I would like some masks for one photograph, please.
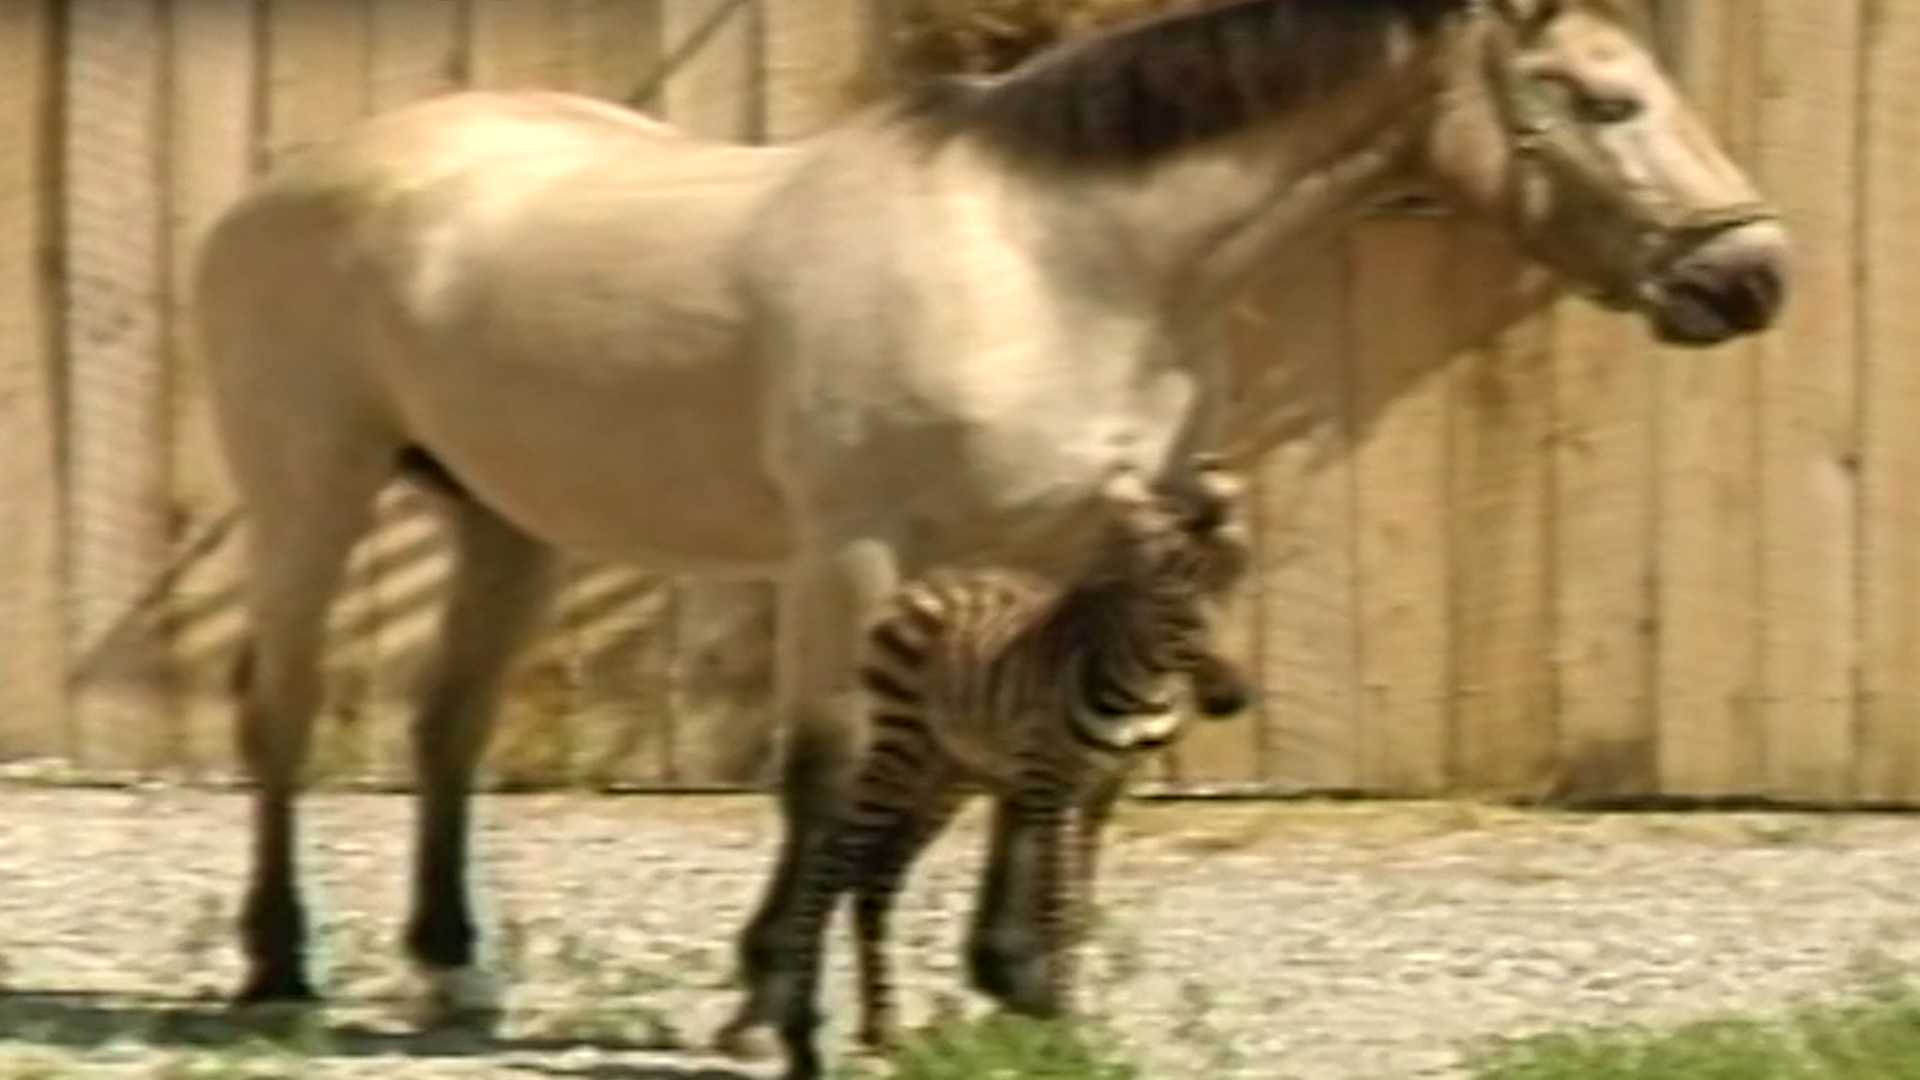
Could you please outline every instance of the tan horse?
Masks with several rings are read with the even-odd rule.
[[[785,842],[742,952],[754,993],[745,1027],[782,1016],[782,973],[767,967],[788,914],[795,853],[813,841],[864,727],[855,675],[861,624],[902,577],[963,556],[1071,576],[1085,554],[1096,492],[1117,466],[1162,473],[1210,442],[1221,404],[1225,307],[1245,281],[1387,192],[1414,184],[1508,228],[1528,249],[1609,304],[1642,312],[1663,339],[1702,346],[1768,327],[1782,302],[1786,240],[1771,213],[1690,112],[1610,2],[1583,0],[1232,0],[1094,37],[993,80],[942,81],[795,147],[753,148],[702,141],[608,104],[548,92],[455,94],[380,116],[272,176],[218,223],[199,267],[199,316],[224,445],[252,524],[251,649],[238,672],[240,746],[259,789],[243,925],[247,1002],[310,997],[294,865],[294,800],[317,698],[322,621],[377,488],[400,471],[442,491],[459,554],[438,664],[420,703],[415,734],[422,795],[408,951],[447,987],[474,971],[475,939],[465,888],[468,789],[504,670],[543,610],[557,549],[631,561],[667,572],[771,578],[783,583],[777,711],[786,735]],[[1033,959],[1015,916],[1023,875],[1017,857],[989,880],[973,956],[1018,982]]]

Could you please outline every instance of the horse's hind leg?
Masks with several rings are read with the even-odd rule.
[[[252,864],[239,927],[248,970],[237,1000],[241,1005],[315,998],[305,963],[305,918],[296,883],[294,800],[309,750],[312,722],[322,694],[320,664],[328,609],[353,546],[369,525],[372,499],[387,473],[388,462],[380,446],[343,446],[276,470],[268,453],[234,459],[251,517],[250,637],[233,672],[238,706],[237,742],[240,756],[255,784]]]
[[[413,724],[416,769],[420,783],[412,906],[404,944],[429,982],[430,1006],[438,1017],[494,1009],[491,989],[474,964],[475,935],[466,882],[470,790],[474,772],[487,743],[504,674],[538,624],[552,590],[554,558],[550,549],[475,501],[455,498],[448,503],[456,542],[456,566],[441,626],[438,656]]]

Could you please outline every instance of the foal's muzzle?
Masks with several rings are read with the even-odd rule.
[[[1645,302],[1656,334],[1664,343],[1695,347],[1709,346],[1768,329],[1777,319],[1787,297],[1788,242],[1785,231],[1776,222],[1764,221],[1733,227],[1711,237],[1669,264],[1647,287]]]
[[[1201,715],[1211,719],[1230,718],[1244,711],[1251,703],[1255,692],[1248,678],[1237,666],[1215,653],[1207,653],[1189,674],[1195,703]]]

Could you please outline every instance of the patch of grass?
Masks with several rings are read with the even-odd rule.
[[[944,1020],[917,1031],[904,1040],[885,1075],[894,1080],[984,1080],[989,1077],[1028,1080],[1141,1080],[1145,1073],[1115,1050],[1119,1040],[1095,1024],[1039,1021],[1007,1014],[995,1014],[974,1021]],[[856,1065],[840,1069],[842,1080],[874,1075]]]
[[[1639,1027],[1553,1033],[1508,1043],[1483,1052],[1469,1064],[1474,1080],[1907,1080],[1920,1075],[1920,987],[1904,982],[1887,982],[1855,1000],[1804,1005],[1777,1017],[1721,1017],[1662,1031]]]

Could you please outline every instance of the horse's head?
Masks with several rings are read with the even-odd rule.
[[[1609,306],[1642,312],[1663,341],[1685,345],[1711,345],[1770,327],[1785,301],[1788,254],[1786,234],[1774,213],[1676,90],[1625,12],[1625,0],[1481,0],[1441,48],[1443,94],[1421,162],[1427,177],[1450,203],[1505,224],[1524,248]]]

